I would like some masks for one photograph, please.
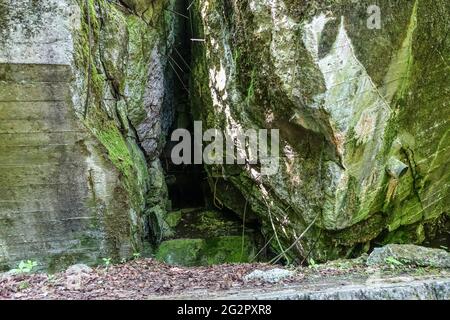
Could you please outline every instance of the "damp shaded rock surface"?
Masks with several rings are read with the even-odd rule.
[[[201,239],[182,239],[168,240],[161,243],[156,253],[156,258],[171,265],[192,266],[212,265],[226,263],[243,263],[252,261],[255,257],[256,253],[256,248],[254,243],[249,237],[233,236],[222,236],[220,237]]]
[[[319,261],[358,255],[379,243],[432,243],[438,235],[448,242],[449,214],[449,143],[448,134],[450,39],[446,34],[450,5],[447,0],[403,0],[379,3],[384,26],[379,31],[366,28],[367,10],[373,1],[308,1],[256,0],[234,1],[195,1],[189,14],[194,39],[192,54],[190,98],[194,120],[203,120],[203,129],[215,128],[231,134],[235,128],[281,129],[280,170],[273,176],[261,176],[260,164],[225,166],[219,163],[206,166],[210,189],[214,191],[214,204],[231,210],[244,221],[250,217],[259,223],[267,243],[288,262],[302,262],[306,257]],[[202,264],[251,260],[256,247],[262,247],[250,229],[241,233],[240,225],[207,212],[194,217],[184,211],[170,213],[166,181],[159,158],[174,118],[174,75],[170,61],[180,26],[173,11],[184,2],[155,0],[96,1],[92,0],[4,0],[0,7],[0,270],[13,268],[22,260],[31,259],[53,272],[78,262],[94,264],[105,258],[119,261],[145,249],[148,238],[164,241],[158,252],[160,259],[175,263]]]
[[[447,69],[450,62],[450,40],[442,30],[448,29],[449,2],[428,0],[380,2],[382,29],[367,28],[367,10],[373,1],[276,1],[255,0],[246,2],[208,1],[196,3],[195,36],[206,41],[193,45],[192,96],[195,120],[202,120],[204,129],[218,128],[231,135],[238,129],[266,128],[280,130],[280,166],[276,175],[262,176],[260,165],[229,166],[218,163],[207,166],[210,184],[217,192],[217,197],[224,205],[242,216],[245,207],[259,218],[263,225],[263,232],[274,250],[284,253],[285,260],[298,262],[308,255],[318,261],[357,255],[368,250],[376,243],[422,243],[444,229],[449,218],[449,106],[450,86]]]
[[[236,217],[229,213],[220,212],[216,210],[210,210],[190,208],[185,208],[177,211],[169,212],[164,220],[162,234],[166,240],[161,243],[158,248],[156,254],[157,259],[173,265],[183,265],[187,266],[204,265],[227,263],[250,262],[255,258],[259,238],[256,232],[247,226],[243,226],[241,221]],[[244,229],[244,237],[242,233]]]
[[[215,210],[188,208],[176,211],[169,212],[166,217],[165,220],[166,229],[163,234],[163,238],[189,238],[201,236],[203,238],[224,236],[231,235],[241,235],[244,227],[245,232],[249,234],[255,231],[249,227],[243,226],[242,221],[231,213],[226,213]]]
[[[164,221],[165,228],[162,233],[167,240],[162,242],[157,249],[156,256],[158,260],[175,265],[195,266],[196,265],[209,265],[227,263],[250,262],[255,258],[259,238],[257,233],[249,227],[244,226],[240,220],[232,215],[214,210],[196,209],[187,208],[168,213]]]

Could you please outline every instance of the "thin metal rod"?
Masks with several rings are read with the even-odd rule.
[[[187,67],[191,72],[191,68],[190,66],[182,56],[176,48],[175,46],[174,49],[179,57],[180,57],[183,62]]]
[[[176,11],[166,8],[165,10],[166,10],[172,13],[176,14],[189,20],[189,17]]]
[[[176,74],[184,89],[189,93],[189,91],[185,85],[181,77],[176,70],[170,60],[168,61],[172,68],[175,73]]]
[[[192,6],[195,2],[197,0],[193,0],[187,8],[187,10],[190,10]]]
[[[183,75],[185,72],[183,69],[176,61],[171,55],[168,55],[168,56],[180,70],[182,73]]]

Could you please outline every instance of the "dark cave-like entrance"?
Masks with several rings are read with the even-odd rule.
[[[186,129],[193,137],[194,127],[194,118],[192,114],[190,90],[191,80],[192,46],[203,45],[202,42],[194,42],[190,39],[197,38],[193,31],[193,10],[197,10],[196,5],[192,0],[179,0],[173,10],[169,10],[177,19],[177,35],[175,44],[168,58],[168,70],[171,75],[170,93],[172,97],[170,109],[173,121],[170,127],[165,146],[160,157],[168,190],[169,203],[166,215],[163,219],[158,219],[159,229],[155,257],[170,264],[191,265],[207,265],[223,263],[251,262],[261,258],[265,254],[257,251],[264,246],[258,222],[247,217],[246,221],[236,213],[222,205],[218,206],[204,165],[187,164],[177,165],[172,162],[172,150],[179,142],[171,142],[171,133],[177,129]]]
[[[172,104],[174,120],[169,132],[168,141],[165,146],[161,156],[161,161],[166,175],[166,179],[172,210],[178,210],[184,208],[194,208],[205,207],[208,190],[206,175],[203,165],[176,165],[172,162],[171,155],[173,147],[179,142],[170,142],[170,134],[177,129],[186,129],[193,134],[193,118],[191,113],[190,96],[191,58],[192,18],[191,9],[193,9],[192,1],[186,0],[178,0],[174,9],[169,11],[176,19],[176,39],[171,53],[168,57],[168,66],[172,74],[172,85],[173,95]]]

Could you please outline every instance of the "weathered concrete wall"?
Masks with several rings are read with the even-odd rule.
[[[160,175],[161,168],[157,159],[162,137],[160,120],[164,112],[164,83],[168,81],[164,56],[172,42],[173,17],[164,11],[164,6],[172,5],[163,1],[139,1],[139,9],[105,1],[83,0],[52,0],[48,1],[9,0],[0,2],[0,254],[0,267],[5,268],[15,267],[18,261],[26,259],[36,260],[43,266],[54,268],[77,262],[94,263],[104,257],[119,258],[129,256],[143,248],[143,239],[148,230],[148,215],[153,206],[165,208],[165,185],[152,177]],[[151,129],[145,124],[151,122]]]
[[[369,8],[374,1],[280,1],[251,0],[231,3],[227,1],[200,1],[196,8],[196,37],[206,41],[194,44],[193,105],[197,107],[197,119],[204,120],[204,127],[221,128],[232,135],[236,128],[279,128],[282,140],[279,173],[273,176],[260,176],[259,166],[209,166],[211,186],[216,189],[217,197],[227,206],[242,213],[246,200],[262,220],[267,239],[272,239],[272,247],[279,252],[289,249],[286,255],[293,259],[307,256],[310,251],[315,259],[327,259],[368,250],[373,243],[394,242],[421,242],[431,236],[449,214],[449,144],[448,133],[450,84],[447,78],[450,53],[450,40],[444,31],[448,27],[449,1],[376,1],[380,10],[381,29],[370,29],[367,25]],[[298,239],[309,226],[308,232]]]
[[[117,212],[114,207],[127,208],[123,200],[111,197],[121,195],[118,173],[107,158],[103,148],[79,121],[72,106],[70,92],[71,70],[69,65],[33,64],[0,64],[0,186],[0,264],[14,266],[19,260],[34,259],[54,267],[61,263],[72,263],[79,260],[93,262],[100,256],[110,256],[117,249],[125,256],[130,247],[127,215]],[[105,230],[105,225],[108,221],[107,212],[118,214],[124,219],[124,226],[119,230]],[[109,247],[114,244],[106,239],[111,236],[120,237],[117,248]],[[101,200],[106,207],[102,209],[96,206]]]

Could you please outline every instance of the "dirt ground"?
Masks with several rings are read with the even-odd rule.
[[[383,269],[367,268],[363,263],[355,262],[340,262],[323,265],[290,269],[296,271],[293,276],[276,284],[266,283],[259,280],[248,282],[244,280],[244,276],[257,269],[262,270],[267,270],[281,267],[267,264],[248,264],[222,265],[207,267],[195,267],[191,268],[170,266],[151,259],[139,259],[122,264],[107,266],[100,266],[89,271],[74,275],[67,272],[50,275],[44,273],[11,275],[0,275],[0,299],[62,299],[66,300],[127,299],[159,299],[180,297],[185,298],[207,297],[209,293],[216,296],[230,292],[268,291],[298,286],[307,287],[319,282],[338,286],[343,283],[363,281],[367,282],[370,277],[420,277],[437,275],[443,271],[418,268],[396,268],[389,266]]]

